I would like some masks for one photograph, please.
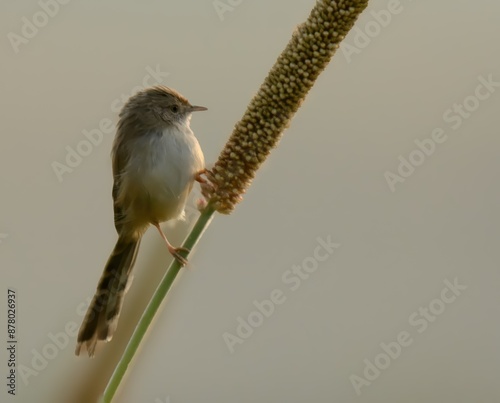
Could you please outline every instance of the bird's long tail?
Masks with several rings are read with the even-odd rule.
[[[78,356],[80,352],[86,350],[90,358],[93,357],[95,352],[96,347],[99,342],[110,341],[116,328],[124,296],[131,271],[135,261],[140,242],[140,238],[136,239],[124,239],[120,236],[109,258],[98,284],[97,289],[88,309],[79,331],[75,353]]]

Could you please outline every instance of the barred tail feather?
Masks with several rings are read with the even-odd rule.
[[[89,357],[93,357],[97,346],[100,342],[105,342],[110,341],[116,328],[125,293],[128,285],[131,271],[135,261],[140,242],[140,239],[124,239],[120,237],[117,242],[114,249],[107,262],[105,268],[98,284],[96,292],[88,309],[78,334],[77,345],[75,352],[77,356],[83,351],[87,351]]]

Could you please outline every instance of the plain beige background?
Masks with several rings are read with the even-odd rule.
[[[372,0],[356,27],[374,30],[368,44],[350,57],[339,50],[314,87],[276,149],[231,217],[217,215],[176,284],[116,400],[123,403],[368,402],[488,403],[500,401],[499,249],[500,87],[492,87],[488,99],[473,104],[479,76],[500,82],[500,2],[491,0],[399,1],[398,12],[382,29],[373,14],[389,7],[386,0]],[[116,122],[116,106],[142,83],[148,68],[164,71],[163,83],[180,91],[194,103],[210,109],[193,117],[192,126],[210,163],[215,161],[224,143],[296,25],[306,18],[314,2],[221,0],[230,7],[220,16],[211,0],[132,2],[70,1],[15,53],[7,34],[21,34],[24,18],[30,20],[42,9],[36,1],[1,3],[1,121],[0,174],[2,190],[0,216],[1,340],[5,339],[7,287],[18,290],[18,364],[33,371],[18,379],[17,397],[9,397],[5,386],[1,387],[0,401],[39,403],[90,403],[99,395],[151,294],[171,259],[159,236],[152,229],[145,235],[115,339],[93,360],[74,357],[74,336],[66,340],[60,333],[81,323],[80,305],[91,296],[116,237],[112,220],[110,150],[114,133],[105,134],[74,169],[58,179],[52,163],[65,161],[68,146],[74,150],[85,137],[81,131],[96,129],[104,118]],[[239,317],[246,319],[256,308],[253,302],[268,299],[275,288],[286,298],[232,353],[224,341],[224,332],[236,334]],[[447,139],[391,192],[385,172],[398,173],[399,157],[407,159],[439,127]],[[364,376],[365,366],[384,352],[380,344],[394,342],[403,331],[413,340],[396,355],[378,375],[356,390],[351,380]],[[442,115],[465,100],[476,109],[454,131]],[[304,264],[317,268],[293,292],[282,278]],[[324,261],[311,261],[319,237],[340,244]],[[429,306],[441,311],[425,329],[410,323],[416,312]],[[172,241],[179,244],[194,221],[192,207],[186,223],[166,227]],[[452,302],[441,302],[446,280],[466,286]],[[51,354],[47,363],[33,369],[34,354]],[[2,379],[7,375],[6,351],[2,349],[0,364]],[[51,337],[59,337],[60,348],[51,351]],[[351,32],[345,43],[355,47],[356,33]]]

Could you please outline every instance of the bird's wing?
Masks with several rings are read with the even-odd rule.
[[[128,161],[126,156],[129,154],[123,149],[124,141],[120,142],[115,142],[115,146],[113,147],[112,158],[112,163],[113,177],[114,181],[112,191],[114,214],[114,221],[116,230],[120,235],[120,230],[123,223],[125,217],[124,210],[119,201],[118,197],[119,197],[121,182],[121,177]],[[117,143],[120,146],[116,146]]]

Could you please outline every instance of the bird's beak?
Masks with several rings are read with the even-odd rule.
[[[207,110],[207,108],[202,106],[195,106],[191,105],[189,111],[192,112],[199,111],[203,111]]]

